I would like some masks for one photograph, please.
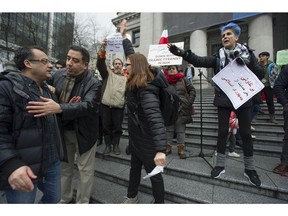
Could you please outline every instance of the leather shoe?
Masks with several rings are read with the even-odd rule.
[[[279,164],[279,165],[275,167],[272,171],[273,172],[281,175],[285,175],[286,172],[288,172],[288,165],[283,164]]]

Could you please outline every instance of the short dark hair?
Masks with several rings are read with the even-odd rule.
[[[34,53],[31,51],[34,49],[41,50],[39,51],[45,52],[45,51],[42,47],[36,46],[24,46],[19,48],[15,51],[14,60],[16,67],[21,71],[26,68],[25,63],[24,65],[24,60],[33,58],[34,57]]]
[[[177,65],[169,65],[167,69],[169,70],[171,67],[175,67],[178,72],[179,70],[179,66]]]
[[[259,53],[258,57],[263,56],[265,56],[270,57],[270,53],[266,51]]]
[[[63,66],[64,68],[66,65],[65,61],[61,60],[58,60],[58,62],[57,60],[55,64],[59,64]]]
[[[82,58],[83,61],[89,63],[90,59],[90,55],[88,51],[83,47],[82,47],[75,45],[71,45],[69,48],[69,50],[72,50],[77,51],[81,53],[83,57]]]

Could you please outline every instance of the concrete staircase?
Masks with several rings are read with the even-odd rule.
[[[194,105],[197,113],[194,117],[194,123],[187,125],[186,136],[186,148],[191,157],[184,160],[179,159],[177,153],[176,144],[173,148],[173,153],[167,157],[168,162],[163,174],[165,186],[165,193],[166,203],[233,203],[288,203],[288,191],[287,176],[282,176],[272,173],[271,170],[278,164],[282,146],[283,132],[283,121],[281,105],[276,102],[276,118],[280,124],[277,125],[268,122],[269,117],[267,107],[265,102],[261,105],[263,110],[266,114],[262,115],[258,115],[257,119],[253,125],[256,130],[252,133],[257,136],[254,142],[254,157],[256,169],[261,178],[262,184],[260,189],[250,185],[243,173],[244,170],[242,149],[237,146],[235,151],[241,154],[241,158],[237,159],[227,157],[226,164],[226,173],[218,179],[213,179],[210,177],[211,167],[215,165],[215,160],[214,151],[216,147],[217,133],[217,120],[216,107],[213,106],[213,89],[204,89],[202,93],[203,97],[202,102],[203,111],[202,116],[202,151],[204,157],[200,156],[201,150],[200,110],[199,93]],[[120,146],[122,154],[118,155],[103,156],[104,144],[98,147],[96,155],[95,185],[92,197],[90,202],[97,203],[120,203],[124,196],[126,196],[129,177],[129,170],[130,156],[125,154],[125,148],[128,144],[127,119],[124,119],[123,125],[124,133],[123,133]],[[142,180],[139,190],[140,203],[152,203],[153,199],[150,180]],[[146,175],[143,168],[142,176]]]
[[[194,117],[194,123],[187,125],[186,138],[186,149],[191,157],[184,160],[178,158],[176,145],[172,148],[173,153],[167,157],[167,166],[165,167],[163,176],[165,187],[165,203],[200,203],[217,204],[284,203],[288,203],[288,181],[287,176],[282,176],[272,173],[271,170],[278,164],[281,151],[283,135],[283,124],[282,109],[280,104],[275,103],[276,109],[276,118],[280,124],[276,125],[268,122],[269,117],[267,107],[265,102],[261,105],[265,115],[258,115],[257,119],[253,125],[256,130],[252,133],[257,136],[254,142],[254,157],[256,169],[262,182],[261,188],[257,188],[251,185],[243,174],[244,169],[243,160],[243,154],[241,149],[236,145],[236,152],[241,154],[241,158],[237,159],[227,157],[226,162],[226,173],[218,179],[213,179],[210,177],[211,167],[215,165],[215,160],[214,151],[216,146],[217,134],[217,120],[216,107],[213,106],[213,89],[204,89],[202,93],[203,97],[202,104],[203,109],[202,118],[203,127],[202,152],[205,156],[200,158],[201,146],[200,113],[199,90],[197,90],[197,97],[195,102],[196,114]],[[124,133],[123,133],[120,144],[121,154],[117,155],[112,154],[105,157],[102,153],[106,145],[97,146],[95,177],[94,188],[91,197],[91,203],[96,203],[113,204],[120,203],[126,195],[129,180],[130,156],[125,154],[125,148],[128,144],[127,119],[124,119],[123,126]],[[138,194],[141,204],[153,203],[153,199],[150,180],[141,180]],[[75,193],[76,191],[77,176],[74,180]],[[0,203],[5,203],[0,196]],[[142,176],[146,175],[143,168]]]

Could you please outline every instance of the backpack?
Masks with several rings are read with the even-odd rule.
[[[160,104],[160,108],[163,118],[166,127],[174,124],[177,121],[180,108],[180,99],[175,89],[171,89],[167,87],[163,88],[160,88],[159,96]]]
[[[272,87],[273,89],[276,80],[281,71],[281,66],[277,65],[274,63],[270,63],[268,66],[268,75],[271,89]]]

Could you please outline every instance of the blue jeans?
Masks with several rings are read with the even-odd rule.
[[[40,181],[41,178],[42,180],[42,176],[38,176],[39,182],[35,185],[34,186],[34,190],[30,192],[17,191],[17,190],[10,189],[5,191],[6,199],[8,203],[17,204],[23,204],[34,203],[35,201],[37,190],[37,186],[40,191],[42,191],[43,195],[39,202],[40,203],[46,204],[51,203],[51,204],[60,202],[61,196],[61,183],[60,179],[61,170],[60,161],[56,161],[56,162],[49,164],[46,170],[47,174],[46,172],[45,182]]]

